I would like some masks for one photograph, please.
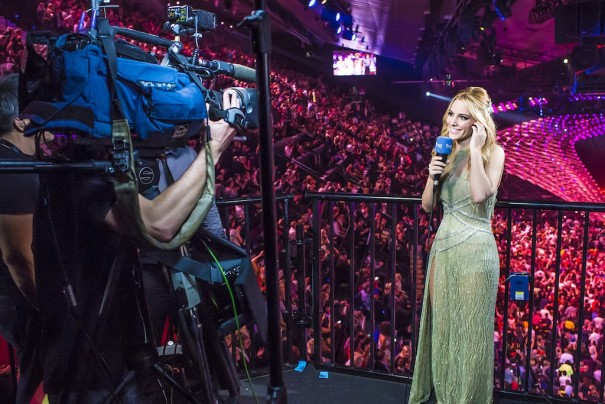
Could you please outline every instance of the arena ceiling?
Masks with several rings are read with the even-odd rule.
[[[448,79],[460,85],[482,85],[490,90],[503,93],[501,99],[510,99],[525,94],[546,95],[551,92],[566,92],[574,80],[560,63],[571,54],[579,40],[561,44],[555,40],[555,6],[566,6],[589,2],[599,5],[597,0],[316,0],[315,6],[309,7],[309,0],[266,0],[266,7],[270,15],[275,50],[308,56],[301,63],[324,65],[324,73],[331,65],[331,50],[345,48],[374,53],[403,67],[389,72],[388,82],[405,92],[413,84],[420,85],[443,83]],[[255,9],[255,0],[190,0],[191,6],[215,12],[220,20],[238,23]],[[354,40],[344,39],[327,28],[320,11],[326,7],[351,17],[350,27],[358,37]],[[601,80],[605,88],[605,71]],[[500,84],[504,81],[508,84],[504,87]]]
[[[523,69],[567,55],[570,51],[569,45],[555,45],[555,28],[551,10],[544,12],[536,19],[537,3],[570,3],[572,0],[387,0],[327,0],[324,5],[320,0],[312,7],[308,7],[308,0],[267,0],[268,9],[272,18],[272,30],[287,33],[300,40],[300,46],[312,48],[326,46],[342,47],[370,52],[422,68],[430,60],[437,65],[444,65],[447,58],[461,56],[487,63],[486,57],[498,58],[497,64]],[[250,14],[256,5],[253,0],[211,0],[197,2],[201,8],[210,9],[223,18],[238,20]],[[353,17],[351,26],[358,36],[355,40],[347,40],[332,32],[321,18],[321,10],[327,7]],[[485,36],[491,42],[486,46]]]
[[[331,50],[345,48],[374,53],[401,66],[391,70],[387,81],[396,84],[403,92],[406,84],[425,84],[433,78],[438,83],[457,82],[474,83],[506,92],[501,98],[510,99],[516,94],[544,94],[552,89],[559,91],[561,70],[560,61],[571,54],[578,41],[557,45],[555,38],[554,6],[581,3],[604,3],[597,0],[317,0],[314,6],[309,6],[309,0],[264,0],[271,19],[274,52],[290,53],[308,65],[322,65],[325,71],[331,67]],[[170,0],[168,4],[188,4],[194,8],[216,12],[218,20],[235,25],[253,12],[256,7],[256,0]],[[344,39],[326,27],[326,23],[321,17],[321,10],[327,8],[350,17],[349,27],[356,33],[356,40]],[[137,2],[142,10],[153,6],[154,13],[165,15],[167,2],[163,0],[110,0],[109,4]],[[36,0],[20,0],[26,5],[25,9],[35,10]],[[19,0],[6,0],[7,6]],[[507,85],[504,89],[500,84],[505,80]],[[605,91],[605,71],[602,82]]]

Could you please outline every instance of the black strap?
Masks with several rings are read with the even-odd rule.
[[[99,17],[97,20],[97,31],[98,37],[101,42],[107,57],[109,75],[111,79],[109,82],[110,94],[112,101],[111,116],[112,120],[120,119],[124,119],[125,117],[116,89],[118,67],[117,66],[117,57],[114,40],[115,35],[107,19]]]
[[[433,196],[431,204],[432,208],[429,214],[429,223],[428,221],[429,227],[429,233],[432,233],[434,229],[433,228],[432,221],[433,217],[433,213],[435,209],[435,202],[437,197],[438,187],[438,183],[439,182],[435,181],[433,187]]]
[[[147,251],[148,257],[150,257],[159,263],[179,272],[187,274],[204,281],[214,283],[225,283],[222,274],[216,263],[209,261],[199,261],[189,257],[182,255],[175,251],[159,250]],[[239,257],[232,258],[228,257],[221,260],[220,264],[226,271],[240,266],[245,258]]]
[[[164,171],[164,175],[166,179],[167,185],[168,186],[169,186],[175,182],[175,180],[168,165],[167,161],[167,157],[165,154],[161,159]]]
[[[233,126],[238,129],[247,129],[249,126],[249,121],[245,117],[245,113],[238,108],[230,108],[226,110],[219,109],[212,105],[211,104],[209,111],[209,116],[211,120],[216,121],[222,119],[229,124]]]
[[[208,97],[208,91],[204,86],[199,77],[194,72],[185,69],[185,71],[194,83],[199,87],[203,94],[205,99],[209,98]]]
[[[133,230],[133,236],[156,248],[163,249],[175,249],[184,244],[195,232],[199,227],[210,208],[214,199],[214,163],[209,144],[205,144],[206,152],[207,178],[204,190],[193,210],[176,235],[168,242],[159,242],[149,234],[141,217],[137,176],[134,167],[133,147],[129,124],[124,115],[116,89],[117,75],[117,59],[114,41],[115,31],[105,18],[97,18],[97,34],[107,56],[108,67],[110,78],[109,82],[113,105],[111,113],[112,123],[112,139],[115,174],[114,189],[116,196],[116,206],[121,212],[128,228]],[[190,75],[197,85],[201,85],[199,78]]]
[[[0,141],[0,145],[10,150],[14,153],[19,157],[23,158],[27,158],[31,159],[32,157],[25,154],[16,146],[8,141],[4,140],[6,139],[1,138]]]

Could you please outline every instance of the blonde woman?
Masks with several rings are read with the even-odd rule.
[[[427,402],[433,390],[438,404],[492,404],[493,362],[493,323],[499,271],[499,261],[497,248],[491,227],[491,220],[504,164],[504,150],[496,143],[496,128],[491,115],[492,109],[490,98],[484,88],[470,87],[459,92],[451,101],[444,115],[441,135],[453,139],[452,152],[446,164],[435,153],[428,167],[429,175],[422,197],[422,208],[430,213],[440,201],[444,209],[444,215],[430,252],[424,300],[421,319],[419,340],[409,404]],[[438,186],[434,186],[434,177],[440,175]]]

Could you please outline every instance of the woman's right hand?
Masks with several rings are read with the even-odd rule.
[[[429,170],[429,175],[431,179],[434,179],[435,175],[441,175],[443,172],[446,165],[447,164],[443,161],[441,156],[435,155],[434,155],[431,160],[428,170]]]

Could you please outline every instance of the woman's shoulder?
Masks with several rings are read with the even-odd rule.
[[[494,144],[492,147],[492,148],[491,152],[494,153],[500,154],[504,154],[504,148],[499,144]]]
[[[504,160],[505,153],[504,148],[500,145],[496,144],[492,146],[492,147],[489,159],[492,160]]]

